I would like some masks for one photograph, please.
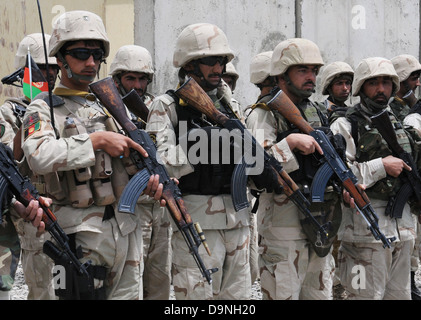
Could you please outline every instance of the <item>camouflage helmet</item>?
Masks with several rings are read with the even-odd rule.
[[[152,57],[150,53],[146,48],[136,45],[126,45],[119,48],[110,67],[109,75],[114,76],[120,73],[125,72],[135,72],[144,73],[148,75],[151,82],[153,77],[154,71],[153,66]]]
[[[387,76],[391,77],[393,82],[395,86],[395,90],[392,94],[392,96],[398,91],[400,87],[400,83],[399,78],[391,61],[385,58],[379,57],[371,57],[362,60],[359,64],[355,71],[353,85],[353,96],[358,96],[360,92],[361,88],[366,80],[377,77],[383,76]]]
[[[282,75],[287,71],[289,67],[297,65],[316,65],[323,66],[324,64],[319,48],[315,43],[309,40],[300,38],[293,38],[281,42],[274,49],[271,62],[271,70],[270,75],[275,76]]]
[[[354,73],[354,72],[351,66],[345,62],[340,61],[336,61],[326,66],[322,69],[320,77],[321,79],[322,94],[324,95],[328,95],[327,89],[328,89],[333,80],[339,76],[345,74],[349,74],[353,79]]]
[[[401,82],[406,81],[413,72],[417,71],[421,71],[421,65],[419,61],[413,56],[408,54],[404,54],[395,57],[391,59],[397,74],[398,74],[400,83]]]
[[[271,60],[273,52],[274,51],[266,51],[268,52],[263,52],[258,54],[252,58],[250,65],[250,82],[257,85],[261,83],[270,76],[271,66]]]
[[[239,75],[237,71],[236,71],[235,67],[232,62],[228,62],[226,66],[226,70],[224,74],[227,75],[228,75],[234,78],[233,80],[232,90],[235,90],[237,79],[238,81]]]
[[[16,52],[14,65],[16,70],[25,67],[27,60],[28,48],[32,58],[37,65],[42,65],[46,64],[46,58],[44,52],[44,46],[43,37],[41,33],[34,33],[24,37],[18,46],[17,52]],[[48,57],[48,65],[57,65],[56,59],[53,57]],[[48,52],[48,46],[51,35],[45,34],[45,40],[47,47],[47,54]]]
[[[75,10],[77,11],[69,11],[64,13],[58,17],[54,24],[50,42],[50,49],[49,56],[52,57],[57,54],[66,42],[84,40],[96,40],[103,43],[104,51],[104,58],[108,57],[110,50],[110,45],[102,19],[97,15],[91,12]]]
[[[234,54],[230,47],[229,48],[228,40],[225,34],[220,28],[215,25],[207,23],[198,23],[187,26],[180,34],[177,39],[173,59],[173,65],[177,68],[181,68],[191,61],[209,56],[226,56],[229,62],[234,58]]]

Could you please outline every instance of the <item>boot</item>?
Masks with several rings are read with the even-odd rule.
[[[421,293],[417,286],[416,287],[415,275],[415,271],[411,271],[411,296],[412,300],[421,300]]]

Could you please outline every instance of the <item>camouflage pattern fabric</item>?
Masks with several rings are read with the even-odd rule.
[[[17,235],[16,230],[12,222],[9,213],[3,216],[4,221],[0,226],[0,291],[10,291],[13,286],[16,272],[20,257],[20,244],[19,239]]]

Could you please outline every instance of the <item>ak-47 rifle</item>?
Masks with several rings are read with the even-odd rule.
[[[350,196],[354,199],[356,208],[367,223],[370,230],[376,240],[381,240],[384,247],[391,248],[391,242],[395,240],[394,238],[387,239],[378,226],[378,217],[373,208],[367,195],[357,183],[357,178],[342,160],[323,131],[314,129],[303,117],[300,111],[283,91],[279,91],[266,105],[273,110],[278,112],[303,133],[311,135],[317,142],[323,150],[323,154],[322,159],[324,162],[315,175],[311,188],[311,202],[324,202],[324,194],[327,183],[333,174],[339,179],[343,187],[349,192]]]
[[[70,248],[68,236],[59,225],[55,216],[45,203],[44,199],[40,197],[38,191],[28,178],[22,176],[13,158],[12,151],[5,144],[0,144],[0,202],[4,199],[6,192],[11,191],[20,202],[27,206],[31,200],[38,200],[39,206],[43,211],[42,221],[44,222],[47,230],[58,245],[48,240],[44,244],[43,250],[49,257],[55,261],[56,265],[60,265],[64,267],[66,271],[66,285],[64,296],[71,296],[72,299],[79,299],[85,294],[93,292],[94,288],[93,279],[87,270],[91,261],[82,264]],[[71,283],[67,280],[71,278]]]
[[[211,99],[197,83],[193,78],[190,78],[174,93],[180,98],[184,100],[190,106],[204,114],[210,119],[219,125],[231,131],[240,130],[242,138],[244,142],[251,142],[252,148],[258,154],[262,155],[263,163],[255,163],[255,165],[268,166],[276,175],[278,184],[282,187],[283,191],[292,202],[298,207],[300,211],[311,224],[316,235],[316,241],[312,243],[317,251],[327,244],[328,237],[328,233],[331,227],[329,223],[322,225],[314,217],[309,209],[310,204],[299,188],[284,169],[279,161],[265,151],[263,147],[258,143],[250,132],[239,119],[231,119],[217,109]],[[246,167],[251,167],[244,158],[235,167],[232,178],[231,187],[231,193],[234,207],[237,211],[247,206],[248,204],[246,192],[247,188],[247,180]]]
[[[198,250],[199,247],[202,243],[210,256],[210,251],[199,224],[193,222],[191,217],[185,206],[180,189],[170,176],[159,158],[156,147],[149,135],[146,131],[138,129],[133,123],[127,115],[126,108],[112,78],[108,78],[98,81],[89,85],[91,90],[102,104],[122,128],[128,137],[143,147],[148,152],[148,157],[144,158],[140,153],[131,148],[130,158],[140,171],[132,177],[123,192],[119,201],[118,208],[119,212],[134,213],[136,203],[141,194],[146,187],[151,175],[158,174],[160,181],[163,185],[162,199],[166,200],[166,206],[170,214],[178,228],[181,232],[188,246],[190,251],[202,274],[210,285],[212,281],[211,274],[216,272],[218,268],[206,269]]]
[[[404,206],[410,199],[410,198],[414,196],[419,206],[421,206],[421,177],[415,162],[410,153],[406,152],[399,143],[398,141],[387,110],[386,109],[376,115],[370,117],[372,123],[379,132],[390,148],[395,156],[403,160],[408,165],[411,167],[412,171],[404,170],[403,171],[400,176],[403,180],[403,184],[395,197],[393,198],[392,205],[390,212],[391,217],[401,218]]]

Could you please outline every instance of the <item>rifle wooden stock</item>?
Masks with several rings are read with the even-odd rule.
[[[193,78],[189,78],[176,92],[177,95],[187,103],[192,106],[197,110],[206,115],[210,119],[211,119],[222,126],[230,120],[227,116],[217,110],[214,105],[212,101],[206,93],[197,83]]]
[[[283,91],[279,91],[274,99],[273,99],[267,104],[272,110],[277,111],[286,119],[291,123],[295,125],[301,132],[308,134],[315,130],[303,117],[300,110],[296,106],[290,99]]]
[[[141,119],[146,123],[148,118],[149,112],[149,110],[140,96],[133,88],[129,93],[125,95],[122,99],[124,103],[131,112]]]
[[[22,134],[22,125],[17,132],[14,138],[13,147],[13,151],[14,157],[17,161],[21,161],[24,155],[21,144]]]
[[[147,152],[149,156],[144,159],[136,150],[131,150],[131,158],[138,168],[143,171],[146,167],[149,176],[153,174],[158,174],[160,181],[163,185],[162,199],[166,200],[166,206],[171,216],[184,238],[192,255],[198,266],[202,274],[210,284],[212,281],[211,274],[217,271],[217,268],[207,270],[199,254],[198,249],[199,245],[203,243],[194,225],[191,217],[182,198],[180,190],[163,165],[157,160],[157,153],[155,145],[146,132],[137,128],[136,126],[127,115],[126,107],[113,81],[110,77],[91,84],[89,86],[91,90],[105,107],[112,116],[120,125],[126,134],[134,141],[143,147]],[[208,245],[204,244],[205,249],[209,255],[211,255]],[[129,192],[126,187],[121,197],[124,198],[124,192]]]

